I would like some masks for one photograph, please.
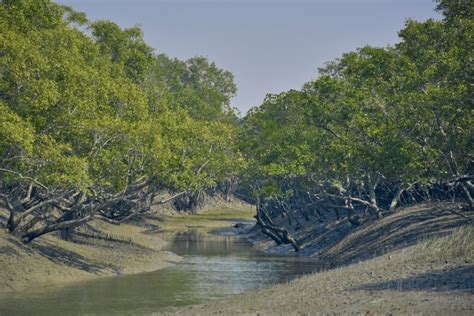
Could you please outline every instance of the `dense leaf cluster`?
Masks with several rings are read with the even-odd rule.
[[[290,243],[298,250],[302,246],[275,219],[281,215],[292,225],[302,226],[301,220],[315,216],[323,220],[331,209],[339,219],[344,209],[351,224],[358,226],[366,213],[377,218],[401,204],[435,195],[442,197],[461,193],[472,208],[474,156],[473,81],[474,22],[472,1],[439,0],[437,8],[444,16],[443,20],[409,21],[400,33],[400,43],[386,48],[365,47],[346,54],[320,69],[318,78],[305,84],[301,90],[268,95],[263,104],[252,110],[240,121],[229,103],[236,92],[232,74],[200,56],[183,61],[156,53],[144,41],[139,27],[123,29],[111,21],[89,22],[84,14],[46,0],[2,0],[0,4],[0,205],[8,213],[8,229],[26,242],[51,231],[66,231],[95,219],[118,223],[149,210],[152,204],[175,200],[175,207],[195,208],[203,190],[219,188],[227,194],[240,182],[240,193],[250,193],[256,199],[258,224],[274,241]]]
[[[85,15],[45,0],[5,0],[0,3],[0,189],[3,204],[9,211],[9,230],[27,241],[47,232],[75,226],[96,218],[118,221],[147,210],[163,192],[178,196],[213,187],[236,173],[239,159],[234,147],[236,117],[230,105],[230,98],[237,92],[232,75],[201,56],[182,61],[156,54],[144,41],[141,30],[137,27],[122,29],[111,21],[88,22]]]
[[[405,27],[399,34],[401,41],[392,47],[383,48],[365,47],[346,54],[322,68],[317,79],[305,84],[302,90],[269,95],[261,106],[253,109],[244,120],[240,140],[241,149],[248,160],[246,182],[265,207],[277,215],[291,211],[309,213],[318,210],[347,209],[349,220],[355,225],[359,224],[359,216],[354,214],[354,209],[367,210],[379,217],[384,209],[393,209],[400,204],[400,198],[417,199],[409,191],[424,187],[427,191],[444,190],[462,193],[472,208],[472,181],[474,152],[473,55],[474,25],[472,1],[439,1],[438,9],[444,16],[443,21],[429,20],[422,22],[408,20]]]

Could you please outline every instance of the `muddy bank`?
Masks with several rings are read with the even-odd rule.
[[[463,212],[464,218],[455,213],[461,205],[446,202],[422,203],[401,208],[392,214],[388,214],[379,220],[368,221],[357,227],[352,226],[346,218],[339,220],[333,220],[322,222],[318,220],[306,221],[302,218],[298,219],[305,227],[288,226],[284,219],[280,221],[278,225],[285,225],[293,236],[302,244],[302,250],[296,253],[291,245],[278,245],[256,228],[246,232],[243,236],[247,238],[259,249],[266,252],[319,258],[327,267],[336,267],[353,263],[383,255],[390,252],[408,247],[428,238],[447,235],[455,229],[465,225],[472,225],[474,217],[474,210]]]
[[[245,293],[180,311],[179,314],[188,315],[208,315],[212,314],[233,315],[312,315],[339,314],[388,314],[471,315],[474,311],[474,230],[471,226],[456,230],[452,236],[436,238],[359,263],[306,276],[286,284],[277,285],[272,288]]]
[[[307,276],[289,283],[275,286],[269,289],[254,291],[180,311],[180,314],[199,315],[217,314],[232,315],[299,315],[340,314],[397,314],[472,315],[474,309],[474,227],[468,218],[457,215],[451,208],[456,207],[449,203],[426,203],[403,208],[381,219],[354,228],[345,220],[325,223],[314,222],[302,229],[291,231],[303,244],[303,250],[296,254],[290,245],[277,245],[260,232],[258,228],[242,225],[228,229],[223,233],[244,236],[253,243],[256,248],[266,252],[317,258],[318,265],[325,266],[326,271]],[[473,212],[466,212],[467,217],[473,217]]]
[[[86,280],[97,278],[152,271],[166,267],[179,261],[180,257],[171,253],[159,250],[164,246],[165,242],[153,236],[143,234],[143,228],[135,225],[125,224],[118,226],[102,223],[94,223],[94,234],[78,234],[70,241],[65,241],[53,235],[45,236],[27,245],[22,244],[18,239],[7,234],[4,230],[0,230],[0,266],[2,270],[0,281],[0,291],[22,290],[26,288],[57,285],[63,283]]]
[[[160,231],[180,231],[199,226],[204,231],[230,226],[235,219],[250,219],[253,213],[252,206],[238,200],[226,201],[217,198],[208,200],[199,214],[180,214],[162,207],[156,209],[145,217],[130,221],[120,225],[114,225],[100,221],[96,221],[77,230],[70,241],[66,241],[53,234],[43,236],[27,245],[23,244],[16,238],[8,234],[5,227],[6,216],[0,216],[0,292],[6,292],[34,287],[53,286],[60,284],[99,278],[153,271],[167,267],[180,261],[180,257],[162,249],[167,245],[167,241],[160,239],[156,233]]]

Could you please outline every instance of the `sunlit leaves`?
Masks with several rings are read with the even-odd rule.
[[[34,129],[28,122],[24,120],[13,111],[4,103],[0,100],[0,152],[3,155],[9,155],[15,157],[29,156],[33,153],[34,133]]]
[[[261,106],[252,110],[245,119],[240,141],[242,149],[249,160],[248,179],[254,186],[287,182],[291,179],[311,178],[321,182],[336,184],[356,184],[363,189],[365,176],[375,174],[386,183],[428,183],[451,178],[456,174],[464,174],[472,171],[474,132],[472,92],[472,58],[474,30],[472,16],[473,5],[463,1],[440,0],[438,8],[445,14],[445,21],[429,20],[423,23],[408,20],[405,28],[400,32],[401,42],[394,47],[381,48],[365,47],[343,55],[320,70],[320,78],[305,84],[301,92],[293,91],[269,96]]]
[[[235,127],[227,118],[230,98],[236,93],[231,73],[221,70],[201,56],[185,62],[152,55],[153,51],[143,40],[143,34],[138,27],[122,29],[111,21],[99,21],[88,25],[85,15],[47,1],[26,1],[3,1],[0,7],[0,97],[0,162],[2,166],[36,179],[53,188],[80,188],[87,192],[119,192],[132,182],[139,179],[147,179],[159,189],[179,190],[198,190],[212,186],[238,171],[237,160],[243,162],[234,145]],[[80,30],[90,26],[91,37]]]

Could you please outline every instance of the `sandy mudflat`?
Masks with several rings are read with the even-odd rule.
[[[428,249],[421,249],[418,245],[353,265],[311,275],[288,283],[275,286],[271,288],[242,294],[180,311],[184,315],[327,315],[339,314],[370,315],[474,315],[474,274],[473,255],[462,256],[449,260],[441,259]]]
[[[118,275],[152,271],[166,267],[180,260],[180,257],[168,252],[158,250],[166,244],[165,242],[154,236],[143,234],[144,228],[128,224],[117,226],[104,223],[94,223],[95,228],[100,232],[101,236],[113,236],[111,240],[107,240],[84,236],[75,236],[72,242],[63,240],[53,235],[42,236],[28,245],[22,244],[18,239],[7,234],[4,230],[0,230],[0,291],[3,292],[41,286],[47,286],[56,284]]]
[[[401,315],[474,315],[474,226],[470,222],[454,217],[452,213],[439,211],[439,206],[417,205],[387,217],[373,225],[362,226],[344,235],[335,234],[332,225],[327,231],[330,236],[339,238],[337,242],[327,243],[328,247],[321,251],[321,258],[331,263],[327,266],[334,268],[266,289],[253,291],[181,310],[177,314],[192,315],[324,315],[328,314]],[[195,216],[162,212],[159,217],[148,217],[145,223],[132,223],[116,226],[101,222],[94,223],[92,228],[101,234],[111,236],[112,240],[77,235],[72,242],[62,240],[52,235],[45,236],[26,246],[0,229],[0,291],[20,290],[29,287],[37,287],[96,278],[157,270],[180,260],[179,256],[160,250],[167,244],[153,233],[159,230],[175,231],[195,227],[208,231],[231,225],[234,218],[250,218],[253,209],[247,205],[237,205],[227,208],[220,204]],[[317,256],[318,241],[325,237],[317,226],[319,234],[308,241],[306,255]],[[287,246],[277,247],[262,239],[258,246],[273,252],[284,252]],[[379,248],[386,253],[374,258],[366,259],[380,254]]]

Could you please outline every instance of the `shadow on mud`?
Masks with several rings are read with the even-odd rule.
[[[420,274],[415,276],[393,280],[381,282],[365,284],[360,286],[355,287],[351,290],[358,290],[377,291],[381,290],[404,291],[429,291],[436,292],[459,291],[474,294],[474,265],[458,267],[455,268],[439,270]]]

